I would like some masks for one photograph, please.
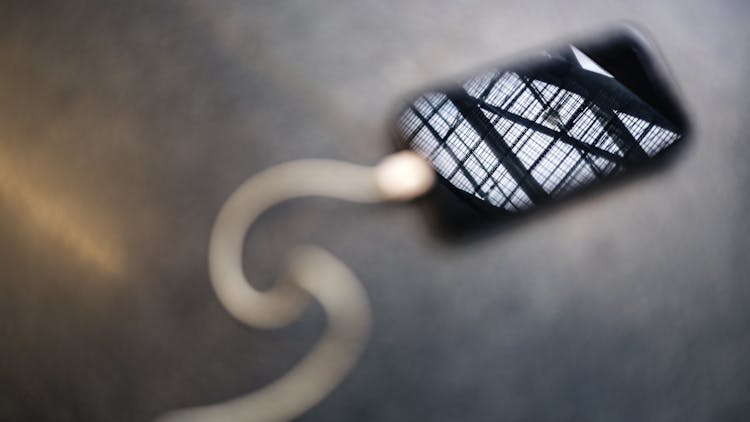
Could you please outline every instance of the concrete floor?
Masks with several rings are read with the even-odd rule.
[[[456,246],[436,239],[416,207],[365,207],[318,200],[294,202],[272,210],[249,237],[247,267],[265,281],[281,269],[277,257],[298,241],[312,241],[336,253],[361,276],[375,311],[372,338],[358,366],[335,392],[300,420],[559,421],[737,421],[750,419],[750,313],[749,136],[750,6],[744,2],[653,1],[561,2],[496,1],[332,2],[149,1],[0,2],[0,421],[145,421],[176,407],[210,403],[248,392],[280,376],[310,348],[325,325],[320,309],[310,309],[300,321],[281,331],[252,330],[234,321],[219,305],[207,281],[207,236],[222,201],[249,175],[273,164],[301,157],[327,157],[372,164],[389,151],[389,119],[400,100],[423,85],[544,44],[627,20],[647,28],[668,62],[694,128],[691,145],[667,170],[577,200],[477,241]]]

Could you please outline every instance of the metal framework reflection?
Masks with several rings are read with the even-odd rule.
[[[577,49],[571,45],[567,53],[545,56],[545,66],[527,71],[487,72],[443,91],[427,93],[416,99],[400,118],[400,129],[408,146],[429,159],[439,174],[457,188],[502,209],[516,211],[527,209],[548,198],[560,197],[650,159],[681,138],[674,125]]]

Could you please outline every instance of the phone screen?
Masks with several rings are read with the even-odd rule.
[[[397,117],[397,139],[400,147],[412,149],[430,161],[439,178],[439,187],[427,200],[444,225],[464,228],[525,213],[659,161],[685,140],[686,121],[654,52],[639,34],[629,29],[602,35],[590,40],[563,44],[508,65],[494,66],[426,91],[413,98]]]

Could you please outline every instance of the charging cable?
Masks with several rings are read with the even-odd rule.
[[[285,375],[263,388],[240,397],[216,404],[173,411],[159,417],[158,422],[189,421],[233,422],[238,421],[268,422],[289,420],[300,415],[326,397],[353,367],[365,345],[370,328],[370,309],[366,294],[361,284],[349,268],[330,253],[316,246],[308,245],[296,247],[288,256],[288,270],[269,291],[258,291],[245,278],[242,263],[244,238],[254,221],[270,207],[292,198],[321,196],[361,203],[410,200],[428,191],[434,182],[434,174],[429,164],[414,152],[404,151],[389,156],[374,167],[362,166],[333,160],[298,160],[272,167],[248,179],[230,196],[219,213],[211,234],[209,249],[209,269],[211,282],[219,300],[232,316],[251,327],[267,329],[281,328],[296,320],[314,298],[326,313],[327,326],[319,341],[307,355]]]

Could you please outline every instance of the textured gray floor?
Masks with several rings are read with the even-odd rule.
[[[410,207],[367,208],[318,200],[288,204],[269,213],[249,239],[248,267],[266,280],[280,268],[274,259],[299,240],[318,242],[344,259],[362,277],[373,303],[375,330],[362,361],[340,387],[302,420],[705,421],[750,419],[750,296],[748,270],[750,187],[750,87],[750,6],[743,2],[652,1],[570,2],[431,1],[295,2],[182,1],[70,2],[0,1],[0,415],[0,420],[142,421],[179,406],[209,403],[238,395],[275,379],[299,359],[319,336],[324,320],[316,308],[288,329],[269,332],[248,329],[228,317],[210,291],[205,260],[209,227],[223,200],[244,178],[269,165],[300,157],[331,157],[372,164],[388,151],[388,120],[399,100],[422,85],[563,37],[587,32],[626,18],[648,29],[669,63],[695,128],[691,146],[668,170],[575,202],[463,247],[442,243],[427,229],[418,210]]]

